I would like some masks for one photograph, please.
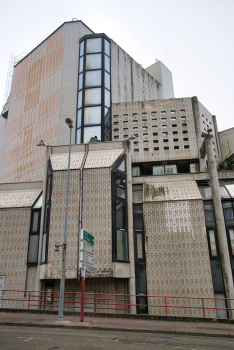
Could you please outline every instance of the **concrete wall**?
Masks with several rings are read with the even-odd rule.
[[[112,107],[112,134],[113,140],[120,140],[129,139],[130,135],[136,135],[132,145],[132,162],[145,162],[150,161],[173,160],[198,158],[198,152],[195,128],[192,106],[190,97],[182,99],[176,99],[153,101],[114,104]],[[177,131],[179,134],[173,134],[173,131]],[[181,126],[184,122],[188,126]],[[169,150],[165,150],[164,147],[169,147]],[[179,141],[172,141],[177,138]],[[187,131],[186,135],[182,131]],[[184,138],[189,140],[184,142]],[[169,140],[165,143],[163,140]],[[176,150],[174,147],[180,147]],[[177,127],[173,127],[174,123]],[[167,136],[163,135],[167,132]],[[186,146],[190,148],[183,148]]]
[[[218,136],[220,141],[220,145],[222,157],[223,162],[228,156],[229,156],[234,153],[234,128],[231,128],[218,133]]]
[[[161,85],[162,91],[162,99],[165,99],[174,98],[174,90],[173,85],[172,74],[170,70],[160,61],[157,61],[152,65],[146,68],[146,71],[150,73],[162,86]]]
[[[134,60],[112,40],[111,45],[111,93],[112,103],[129,102],[138,101],[157,100],[162,98],[162,88],[160,83]]]

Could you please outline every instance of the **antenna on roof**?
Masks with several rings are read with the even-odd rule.
[[[72,18],[72,21],[78,21],[78,19],[76,18]]]

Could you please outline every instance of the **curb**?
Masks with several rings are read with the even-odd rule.
[[[102,331],[128,332],[137,333],[141,333],[164,334],[172,334],[176,335],[195,336],[206,337],[229,338],[234,338],[234,333],[233,335],[229,333],[227,334],[211,333],[207,333],[201,332],[203,333],[187,331],[189,332],[183,331],[161,330],[141,329],[133,328],[135,329],[129,328],[107,328],[103,327],[79,326],[58,325],[46,324],[28,323],[10,322],[0,322],[0,326],[13,326],[26,327],[49,328],[72,329],[79,329],[83,330],[85,329],[89,330]]]

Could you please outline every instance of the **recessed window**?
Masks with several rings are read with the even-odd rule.
[[[179,146],[174,146],[174,149],[179,149]]]
[[[176,111],[175,110],[171,110],[170,113],[175,113]]]
[[[152,118],[152,121],[157,121],[157,118]]]
[[[132,176],[135,177],[140,176],[141,175],[140,166],[133,166],[132,169]]]
[[[154,147],[154,150],[157,151],[159,150],[159,147]]]
[[[177,124],[172,124],[172,127],[177,127]]]
[[[167,139],[163,139],[163,142],[167,143],[169,140]]]
[[[114,139],[119,139],[119,136],[114,136]]]
[[[138,149],[134,149],[134,152],[139,152],[139,147]]]
[[[114,122],[114,125],[118,125],[120,123],[118,122]]]
[[[178,142],[179,141],[178,138],[174,138],[173,141],[174,142]]]
[[[144,151],[149,151],[149,148],[144,148]]]
[[[164,150],[169,150],[169,147],[164,147]]]
[[[153,175],[164,175],[165,171],[164,170],[164,165],[154,165],[153,168]]]
[[[165,125],[162,125],[162,128],[167,128],[167,125],[163,124]]]
[[[176,134],[178,134],[178,131],[173,131],[172,133],[175,135]]]
[[[173,116],[172,115],[171,120],[176,120],[176,118],[177,117]]]
[[[138,134],[134,134],[135,137],[138,137]]]
[[[180,112],[185,112],[185,109],[180,109]]]
[[[119,129],[115,128],[117,129],[114,129],[114,132],[119,132]]]
[[[162,121],[166,121],[168,119],[164,117],[161,118]]]
[[[148,136],[148,133],[143,133],[143,136]]]
[[[190,139],[186,138],[183,138],[183,141],[188,141]]]
[[[114,118],[118,118],[120,116],[118,115],[114,115]]]
[[[186,116],[181,116],[182,121],[183,120],[186,120]]]
[[[168,174],[173,174],[177,173],[177,168],[176,164],[166,164],[165,167],[165,173]]]
[[[165,136],[169,135],[168,134],[168,132],[163,132],[162,134]]]
[[[189,145],[184,145],[184,149],[186,149],[190,148]]]
[[[166,114],[166,111],[161,111],[161,114]]]
[[[139,144],[139,141],[134,141],[134,144],[137,144],[135,145]]]
[[[153,133],[153,136],[158,136],[158,133]]]
[[[182,127],[186,127],[187,125],[187,123],[182,123]]]
[[[182,134],[187,134],[189,132],[186,130],[181,131],[184,133]]]
[[[153,140],[153,143],[158,143],[158,140]]]

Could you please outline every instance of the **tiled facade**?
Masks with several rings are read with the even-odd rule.
[[[112,109],[112,130],[113,140],[123,140],[128,139],[132,134],[135,138],[132,143],[132,162],[145,162],[167,160],[193,159],[199,157],[197,143],[194,119],[190,97],[181,99],[171,99],[167,100],[126,103],[113,104]]]
[[[0,192],[0,208],[21,207],[31,207],[39,196],[41,192],[40,190],[19,190],[17,191],[4,191]]]
[[[83,228],[89,232],[92,232],[94,239],[94,265],[97,269],[96,275],[99,277],[112,277],[113,272],[112,269],[112,229],[111,222],[112,224],[111,213],[111,172],[110,168],[102,168],[98,169],[85,169],[83,174],[84,178],[83,203]]]
[[[61,275],[61,254],[54,251],[56,244],[63,245],[64,224],[65,216],[67,180],[67,171],[54,171],[53,176],[52,201],[51,209],[49,243],[48,256],[48,264],[47,279],[58,279]],[[77,261],[78,255],[78,228],[79,206],[79,177],[80,173],[79,170],[72,170],[70,173],[69,198],[68,210],[69,212],[68,216],[67,237],[68,244],[67,245],[66,274],[66,278],[77,278],[77,271],[78,265]]]
[[[208,246],[204,230],[205,223],[204,219],[203,204],[201,200],[192,200],[190,201],[176,201],[148,202],[143,204],[146,242],[147,282],[147,289],[148,295],[190,297],[201,297],[214,298],[210,266]],[[192,316],[203,317],[202,309],[200,310],[172,308],[168,308],[168,315],[179,316]],[[168,305],[193,306],[202,306],[202,300],[177,299],[169,298],[167,301]],[[166,315],[165,308],[161,308],[149,307],[149,314]],[[149,304],[158,305],[164,303],[164,298],[149,298]],[[215,317],[214,311],[206,311],[209,317]],[[206,306],[213,306],[210,301],[206,301]]]
[[[0,245],[1,249],[0,254],[0,274],[4,276],[5,274],[5,289],[16,290],[25,290],[26,283],[27,263],[28,240],[31,212],[31,208],[14,208],[10,209],[0,209]],[[12,308],[22,307],[22,303],[18,303],[11,301],[4,301],[3,307],[14,307]],[[4,292],[4,298],[20,298],[18,293]],[[25,298],[22,293],[20,297]]]

